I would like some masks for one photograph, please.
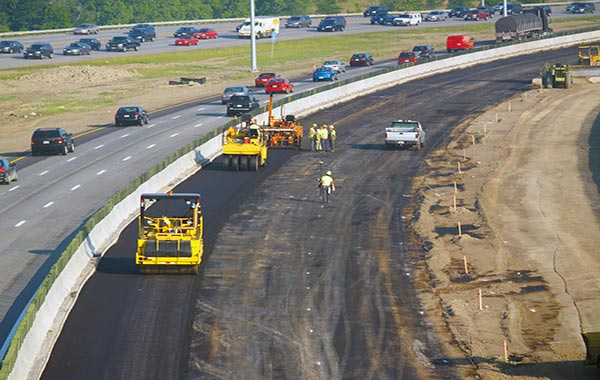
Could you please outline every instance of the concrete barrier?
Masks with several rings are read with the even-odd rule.
[[[17,360],[8,379],[38,379],[69,312],[75,303],[78,294],[88,278],[93,274],[98,257],[115,242],[121,230],[134,218],[138,211],[140,194],[144,192],[163,192],[171,188],[201,168],[203,163],[211,161],[222,152],[222,137],[218,135],[206,143],[185,155],[151,178],[114,207],[110,213],[94,227],[53,284],[20,348]],[[597,41],[600,37],[600,31],[590,32],[530,42],[471,53],[409,67],[403,70],[393,71],[325,91],[285,104],[285,113],[304,116],[356,98],[426,76],[449,71],[478,64],[543,50],[556,49],[576,44]],[[256,116],[259,123],[265,122],[268,116],[266,112]]]

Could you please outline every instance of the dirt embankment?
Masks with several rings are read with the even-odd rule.
[[[583,365],[585,351],[580,331],[600,331],[598,293],[600,289],[600,261],[596,249],[600,243],[600,226],[598,222],[600,198],[592,177],[588,160],[590,131],[600,111],[600,85],[581,80],[571,89],[532,90],[496,107],[467,125],[457,129],[451,142],[428,157],[423,176],[414,181],[414,190],[422,199],[422,205],[414,213],[418,218],[410,224],[427,251],[418,283],[429,310],[434,317],[436,330],[448,332],[448,364],[469,369],[475,367],[481,379],[596,379],[595,368]],[[504,347],[505,341],[508,349],[506,359]],[[470,360],[460,359],[465,353]]]

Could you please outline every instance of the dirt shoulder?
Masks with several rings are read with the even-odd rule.
[[[595,249],[600,243],[600,230],[597,211],[600,199],[588,162],[590,130],[600,111],[600,86],[581,79],[570,89],[532,90],[490,110],[469,124],[457,129],[451,141],[428,157],[423,176],[414,181],[414,189],[423,199],[412,226],[427,250],[425,270],[420,274],[419,284],[438,331],[448,330],[448,363],[467,368],[477,368],[481,379],[595,379],[595,368],[582,365],[586,351],[579,332],[600,330],[600,307],[595,296],[600,289],[600,260]],[[505,363],[504,341],[508,345],[509,363]],[[469,361],[460,360],[460,352],[467,354]]]

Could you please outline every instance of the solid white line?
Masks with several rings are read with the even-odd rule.
[[[45,171],[44,171],[38,174],[40,176],[42,176],[48,173],[48,170],[47,170]]]
[[[17,228],[21,226],[26,223],[26,220],[22,220],[16,224],[15,227],[17,227]]]
[[[207,108],[204,107],[197,109],[197,111],[202,111],[206,109]]]
[[[81,185],[76,185],[69,190],[72,191],[73,191],[79,188]]]
[[[94,149],[98,149],[103,147],[104,145],[105,144],[100,144],[102,145],[99,145],[95,147],[94,148]]]
[[[125,134],[121,136],[120,137],[120,138],[124,138],[129,136],[131,134],[128,133],[126,134]]]
[[[19,188],[20,186],[21,185],[17,185],[12,188],[8,190],[10,192],[15,190]]]
[[[72,157],[68,159],[67,162],[70,162],[78,158],[76,157]]]
[[[151,149],[151,148],[155,147],[156,144],[152,144],[148,146],[147,149]]]
[[[52,202],[49,202],[42,207],[47,208],[54,204],[54,202],[50,201]]]
[[[107,171],[105,170],[104,169],[100,171],[95,174],[99,175],[103,174]]]
[[[131,156],[128,156],[124,158],[123,157],[122,161],[126,161],[132,158]]]
[[[192,127],[197,128],[203,125],[204,124],[200,123],[195,125]]]
[[[182,115],[177,115],[172,117],[173,120],[176,119],[180,118],[181,116]]]
[[[179,133],[175,133],[171,135],[168,137],[172,138],[178,135],[179,135]]]

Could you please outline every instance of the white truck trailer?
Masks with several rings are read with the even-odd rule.
[[[277,17],[260,16],[255,18],[255,23],[254,32],[257,39],[268,37],[272,37],[273,33],[279,34],[280,26],[279,18]],[[248,18],[241,26],[238,32],[238,38],[251,38],[251,22]]]

